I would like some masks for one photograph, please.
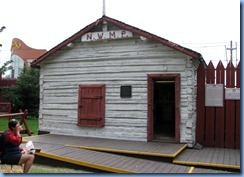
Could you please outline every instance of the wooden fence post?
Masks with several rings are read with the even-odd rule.
[[[21,109],[20,112],[24,114],[21,115],[22,117],[20,123],[22,125],[24,123],[26,130],[25,130],[30,137],[31,135],[31,131],[30,131],[27,123],[26,122],[26,117],[28,113],[28,111],[29,110],[25,109],[24,113],[23,113]]]
[[[225,137],[225,147],[228,148],[234,148],[234,141],[235,135],[234,137],[235,125],[235,101],[233,100],[226,100],[226,115],[225,132],[226,132]],[[230,61],[226,69],[226,88],[234,88],[235,86],[235,69],[232,62]]]
[[[213,147],[215,145],[214,142],[215,138],[214,136],[215,116],[215,108],[213,107],[206,107],[206,134],[205,143],[206,141],[206,146],[211,147]],[[215,84],[215,69],[211,60],[206,70],[206,83],[209,84]]]
[[[224,143],[225,139],[224,140],[225,128],[224,130],[225,122],[225,105],[222,106],[224,107],[216,107],[216,117],[215,134],[215,145],[222,148],[224,147]],[[222,62],[220,60],[219,62],[216,69],[216,84],[225,84],[225,69]],[[224,97],[224,91],[223,93],[223,99]]]
[[[235,128],[236,126],[235,131],[236,129],[235,136],[235,148],[238,148],[239,150],[240,146],[240,100],[236,100],[236,124]],[[240,61],[236,69],[236,87],[239,88],[240,88],[240,79],[241,75],[240,70]]]

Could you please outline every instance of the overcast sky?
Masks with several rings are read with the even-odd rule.
[[[139,28],[201,53],[207,63],[212,59],[215,63],[220,60],[230,60],[230,50],[225,51],[225,48],[230,48],[230,41],[233,40],[233,48],[237,46],[237,50],[233,50],[233,56],[234,64],[236,63],[236,59],[240,59],[240,0],[144,0],[106,0],[106,8],[105,6],[106,15],[128,24]],[[50,49],[69,37],[89,24],[102,17],[103,7],[103,0],[6,0],[0,2],[0,10],[1,14],[0,23],[0,27],[5,25],[6,29],[0,34],[0,42],[3,46],[0,49],[0,66],[7,60],[9,60],[11,44],[13,38],[19,38],[29,46],[38,49]]]

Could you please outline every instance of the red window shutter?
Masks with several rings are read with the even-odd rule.
[[[105,85],[80,85],[79,88],[78,110],[78,125],[81,126],[99,127],[103,127],[105,123]]]

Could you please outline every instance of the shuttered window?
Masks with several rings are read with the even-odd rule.
[[[79,85],[79,89],[78,108],[78,125],[80,126],[99,127],[103,127],[105,123],[105,85]]]

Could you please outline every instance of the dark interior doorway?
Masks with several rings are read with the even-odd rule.
[[[154,103],[154,126],[154,133],[153,131],[154,136],[153,140],[155,141],[170,142],[174,142],[175,140],[175,81],[173,80],[158,80],[154,81],[154,99],[153,97]]]

